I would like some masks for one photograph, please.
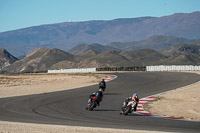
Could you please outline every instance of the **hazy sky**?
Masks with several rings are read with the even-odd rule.
[[[22,28],[44,24],[48,24],[64,22],[72,21],[72,22],[92,20],[109,20],[119,18],[131,18],[147,16],[159,17],[161,16],[170,15],[174,13],[190,13],[196,11],[200,11],[200,0],[0,0],[0,32],[2,32]]]

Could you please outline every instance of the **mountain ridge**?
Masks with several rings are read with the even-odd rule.
[[[57,48],[62,50],[67,51],[73,47],[80,44],[88,44],[97,43],[105,45],[112,42],[127,42],[144,40],[154,35],[158,35],[173,36],[192,39],[200,39],[200,12],[186,13],[179,13],[171,15],[160,17],[146,17],[121,19],[117,19],[106,21],[101,20],[101,21],[95,20],[97,21],[69,22],[61,23],[44,25],[36,26],[5,32],[0,32],[0,47],[8,50],[12,54],[16,54],[17,57],[24,55],[39,47]]]
[[[129,42],[113,42],[109,44],[106,45],[109,46],[123,50],[134,50],[147,48],[159,51],[160,50],[165,49],[177,44],[191,44],[196,42],[200,42],[200,39],[190,39],[182,38],[171,36],[157,35],[155,35],[145,40]]]
[[[106,46],[105,44],[105,46],[100,44],[94,43],[92,44],[81,44],[74,47],[67,52],[74,55],[78,55],[87,51],[92,50],[97,52],[101,52],[99,53],[106,51],[112,51],[110,50],[120,51],[118,50],[120,49],[109,46]]]

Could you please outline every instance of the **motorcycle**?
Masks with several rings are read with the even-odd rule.
[[[97,102],[98,104],[97,99],[98,97],[93,95],[89,97],[88,102],[86,109],[87,110],[93,111],[92,110],[98,105]]]
[[[99,91],[92,93],[93,94],[89,96],[88,103],[86,109],[86,110],[90,110],[91,111],[98,105],[99,107],[99,105],[102,100],[103,96],[102,89],[99,89]]]
[[[123,102],[122,107],[121,113],[119,114],[128,115],[128,113],[132,113],[135,109],[136,111],[137,105],[138,104],[134,101],[129,101],[127,105],[126,102]]]

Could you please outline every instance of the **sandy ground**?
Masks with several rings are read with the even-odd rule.
[[[33,94],[44,93],[48,92],[64,90],[86,86],[96,84],[103,78],[105,78],[105,75],[93,74],[30,74],[24,75],[10,75],[6,76],[4,75],[0,75],[0,98],[5,97]],[[198,95],[200,91],[200,83],[198,84],[181,89],[166,93],[167,94],[159,95],[158,98],[159,100],[152,102],[146,106],[148,110],[156,114],[163,114],[172,116],[188,118],[193,119],[199,119],[200,109],[198,102],[200,101],[200,97]],[[56,132],[62,133],[66,132],[75,133],[91,133],[95,132],[112,133],[146,133],[146,132],[150,133],[157,132],[153,131],[128,130],[113,129],[105,128],[94,128],[71,126],[66,126],[38,124],[32,124],[12,122],[8,122],[0,121],[0,133],[58,133]],[[189,105],[187,107],[188,111],[184,111],[186,112],[190,112],[190,116],[189,113],[184,113],[181,105],[185,105]],[[190,97],[189,101],[184,99],[185,96]],[[167,110],[171,110],[169,115]],[[180,103],[180,107],[176,106]],[[191,102],[193,104],[190,106]],[[173,114],[173,112],[177,112]]]
[[[41,125],[35,124],[20,123],[8,122],[0,122],[0,133],[97,133],[95,132],[100,133],[167,133],[165,132],[153,131],[149,131],[131,130],[120,129],[102,128],[90,128],[86,127],[70,126],[53,125],[49,125],[39,124]]]
[[[170,91],[156,96],[157,98],[155,101],[149,102],[145,105],[144,104],[145,109],[154,114],[162,115],[166,116],[170,116],[174,117],[187,119],[192,120],[200,120],[200,103],[199,105],[200,99],[200,82],[198,82],[198,83],[184,87],[185,88],[178,88],[180,89]],[[200,74],[200,72],[194,72],[199,74]]]
[[[107,77],[106,75],[98,74],[87,73],[84,73],[80,74],[33,74],[13,75],[0,75],[0,98],[5,97],[18,96],[25,95],[42,93],[58,91],[76,88],[92,85],[99,83],[102,79]]]

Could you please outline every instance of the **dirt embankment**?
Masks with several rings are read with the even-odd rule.
[[[149,102],[144,106],[145,108],[145,109],[154,114],[162,115],[166,116],[170,116],[174,117],[187,119],[194,120],[200,120],[200,82],[199,82],[192,85],[186,86],[186,87],[175,90],[170,91],[163,94],[157,95],[157,100]],[[200,74],[200,72],[194,72],[199,74]]]

